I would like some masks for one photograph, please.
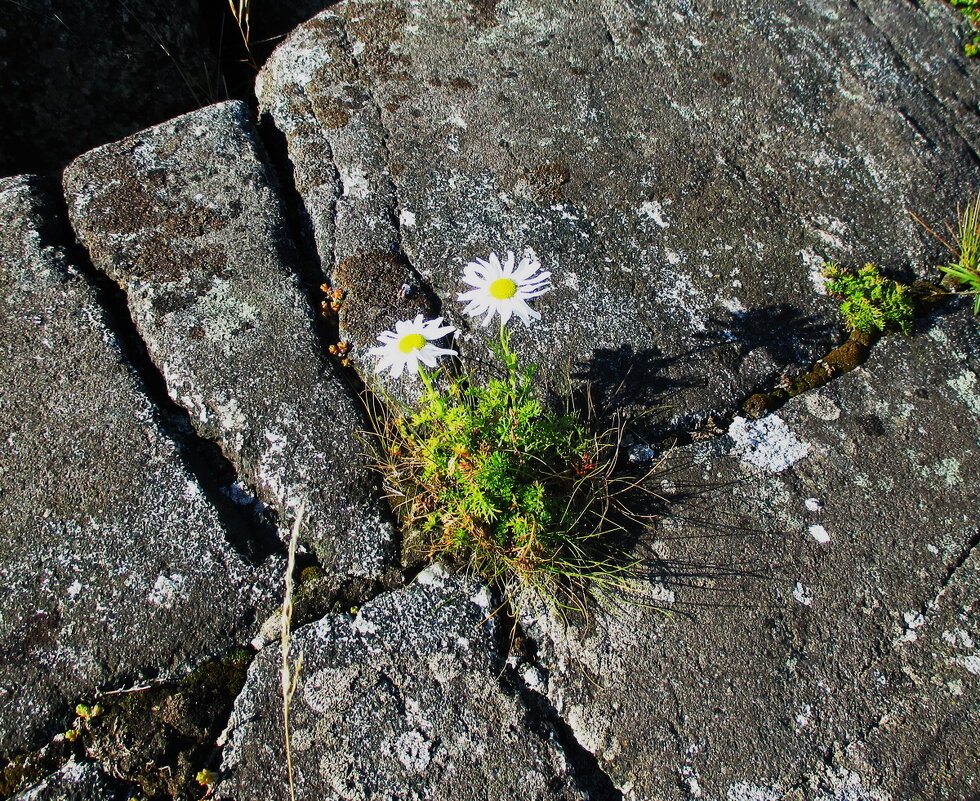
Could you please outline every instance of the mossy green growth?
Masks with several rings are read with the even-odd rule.
[[[574,415],[547,411],[531,391],[535,368],[520,366],[503,326],[495,349],[504,366],[503,376],[479,384],[474,378],[421,372],[425,388],[415,410],[402,407],[385,419],[379,434],[379,467],[397,512],[427,558],[441,557],[466,565],[486,581],[499,581],[510,596],[522,587],[536,589],[543,598],[560,606],[581,609],[582,591],[592,585],[618,584],[629,568],[611,544],[623,524],[615,522],[612,473],[618,444],[593,435]]]
[[[980,0],[950,0],[952,6],[960,10],[973,27],[973,40],[965,45],[964,49],[967,56],[974,57],[980,55]]]
[[[856,272],[840,266],[829,261],[824,268],[827,292],[841,300],[841,312],[850,328],[865,333],[889,333],[898,331],[911,335],[914,306],[910,287],[882,276],[875,265],[869,263]]]

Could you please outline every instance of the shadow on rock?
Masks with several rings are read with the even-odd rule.
[[[840,336],[841,330],[821,319],[818,315],[807,315],[800,309],[788,304],[778,304],[762,308],[728,313],[723,316],[709,318],[707,326],[709,332],[723,332],[720,336],[716,333],[696,334],[707,346],[716,346],[726,343],[733,343],[744,360],[754,350],[764,350],[769,359],[780,369],[811,362],[824,351],[829,349]]]
[[[590,417],[599,428],[617,426],[628,420],[629,431],[647,431],[657,427],[655,414],[668,408],[671,397],[679,390],[707,385],[707,379],[677,374],[690,372],[679,367],[698,355],[704,349],[700,348],[675,356],[665,356],[657,347],[637,351],[628,343],[615,348],[598,348],[588,361],[577,363],[571,377],[578,385],[573,399],[576,408],[588,410]]]

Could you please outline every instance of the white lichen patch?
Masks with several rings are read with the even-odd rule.
[[[445,586],[445,581],[448,576],[447,572],[440,564],[432,564],[417,575],[415,581],[424,586],[440,589]]]
[[[960,467],[960,463],[958,459],[954,457],[946,457],[928,466],[923,470],[924,474],[933,476],[939,479],[948,487],[953,487],[962,483],[962,479],[959,471]]]
[[[402,209],[399,214],[399,222],[402,226],[411,227],[416,227],[416,214],[413,212],[406,209]]]
[[[831,421],[839,419],[841,415],[841,409],[833,400],[819,393],[806,393],[803,398],[803,404],[809,413],[816,418],[826,421]]]
[[[941,636],[944,642],[954,647],[971,650],[975,647],[975,642],[969,633],[962,629],[957,629],[952,631],[944,630]]]
[[[762,784],[751,782],[738,782],[729,786],[726,796],[726,801],[781,801],[785,798],[783,790],[778,785]]]
[[[166,609],[171,609],[180,597],[182,588],[185,582],[185,577],[179,574],[166,575],[160,574],[155,582],[153,588],[148,597],[149,602],[155,606]]]
[[[811,448],[810,444],[799,440],[778,415],[772,415],[753,422],[741,416],[734,418],[728,432],[733,442],[732,454],[736,456],[743,462],[773,473],[780,473],[808,455]]]
[[[470,601],[481,608],[487,611],[490,607],[491,599],[489,589],[485,586],[481,586],[478,592],[471,596]]]
[[[980,676],[980,656],[972,655],[970,656],[962,657],[957,660],[956,661],[972,674],[976,676]]]
[[[960,375],[946,382],[953,390],[974,416],[980,417],[980,393],[977,388],[977,374],[970,370],[963,370]]]
[[[812,714],[812,706],[809,704],[803,704],[794,717],[794,722],[798,728],[803,728],[807,726],[812,722],[811,718]]]
[[[650,601],[656,604],[671,604],[675,603],[676,597],[674,591],[665,585],[657,583],[653,585],[647,595]]]
[[[358,614],[351,625],[352,629],[356,632],[363,635],[374,635],[379,631],[379,627],[375,622],[370,620],[359,614]]]
[[[811,606],[813,602],[813,596],[810,590],[801,583],[797,581],[791,594],[796,601],[805,606]]]
[[[665,215],[663,205],[657,201],[646,201],[639,207],[639,214],[653,221],[660,228],[665,229],[670,226],[670,222]]]
[[[808,526],[808,531],[815,541],[821,544],[826,544],[830,542],[831,538],[824,526],[817,524]]]
[[[823,274],[825,259],[811,250],[801,250],[797,254],[800,256],[815,291],[819,294],[826,294],[825,284],[826,280]]]
[[[409,771],[416,774],[424,772],[431,760],[431,749],[432,745],[424,735],[417,731],[408,731],[398,737],[394,744],[394,753],[401,764]]]
[[[823,503],[819,499],[815,498],[809,498],[805,500],[804,504],[807,511],[815,513],[822,511],[823,507]]]
[[[368,197],[370,190],[370,186],[367,172],[362,165],[342,165],[338,167],[343,187],[343,195],[358,199],[363,199]]]

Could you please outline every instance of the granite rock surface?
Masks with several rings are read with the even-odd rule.
[[[0,559],[0,750],[4,755],[36,747],[64,728],[76,703],[99,689],[112,689],[141,679],[178,674],[249,640],[276,600],[282,560],[270,559],[256,569],[231,545],[218,513],[157,423],[153,406],[125,360],[90,284],[65,255],[61,221],[49,187],[33,179],[21,177],[0,181],[0,278],[4,310],[0,340],[0,526],[5,544]]]
[[[269,60],[255,84],[261,107],[284,135],[325,270],[349,296],[340,315],[341,332],[354,344],[354,359],[369,373],[368,345],[396,320],[440,312],[462,329],[462,351],[481,358],[494,334],[461,317],[462,265],[492,252],[534,253],[553,277],[556,290],[536,303],[544,320],[518,340],[559,390],[569,374],[592,381],[600,397],[625,384],[632,407],[667,405],[666,423],[692,425],[733,408],[752,392],[824,354],[842,334],[833,306],[823,294],[819,269],[827,258],[858,266],[869,260],[908,276],[930,270],[941,248],[908,214],[944,221],[977,176],[976,89],[960,56],[959,16],[940,4],[785,2],[661,7],[614,0],[471,2],[349,0],[300,25]],[[915,30],[896,43],[895,29]]]
[[[500,680],[505,668],[499,656],[497,621],[492,616],[490,591],[473,580],[452,577],[436,565],[422,572],[409,587],[378,597],[361,607],[355,615],[331,615],[294,632],[288,658],[301,666],[290,716],[293,767],[300,799],[461,799],[582,799],[569,777],[566,760],[545,723],[530,721],[528,712]],[[282,653],[279,646],[269,646],[257,657],[231,718],[220,783],[213,797],[225,801],[243,798],[286,799],[288,794],[280,708],[269,700],[279,694]]]
[[[366,468],[365,448],[357,432],[367,427],[352,393],[331,363],[318,336],[311,304],[296,273],[297,261],[275,182],[244,104],[232,102],[203,109],[79,157],[64,173],[71,220],[95,266],[123,286],[134,323],[165,380],[171,397],[186,408],[200,434],[218,442],[252,493],[287,520],[305,507],[305,540],[337,577],[377,577],[393,559],[393,532],[378,497],[378,485]]]
[[[879,343],[868,363],[821,389],[799,396],[777,413],[753,422],[738,417],[724,437],[668,455],[657,474],[667,504],[649,549],[647,579],[636,585],[640,600],[658,609],[614,605],[586,625],[569,626],[549,612],[523,621],[538,641],[550,699],[628,799],[667,798],[969,798],[978,791],[976,727],[980,682],[976,651],[980,487],[971,479],[980,469],[980,327],[974,317],[959,314],[925,320],[914,338],[891,337]]]

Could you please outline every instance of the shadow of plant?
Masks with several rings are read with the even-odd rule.
[[[832,346],[835,341],[843,335],[843,325],[835,326],[812,314],[806,314],[801,310],[788,304],[779,304],[772,306],[708,318],[708,331],[724,333],[710,333],[694,335],[708,347],[731,343],[743,359],[755,350],[764,350],[772,362],[780,369],[810,362]]]

